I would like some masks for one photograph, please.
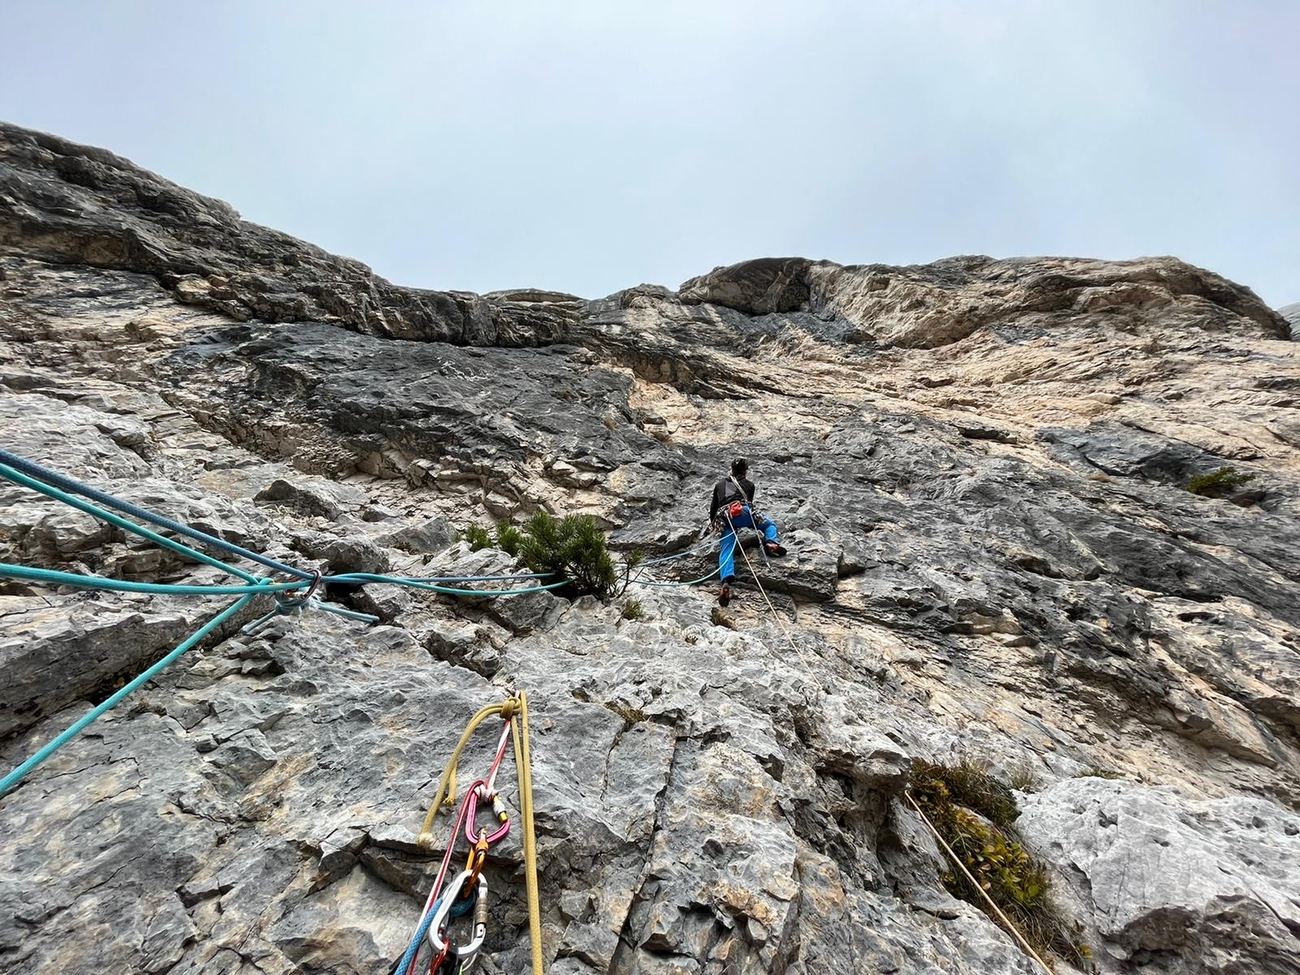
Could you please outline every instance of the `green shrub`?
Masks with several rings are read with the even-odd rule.
[[[604,535],[591,516],[568,516],[558,519],[545,512],[536,512],[526,523],[519,554],[531,571],[550,574],[567,583],[559,592],[570,597],[591,594],[605,601],[618,595],[626,588],[629,565],[621,574],[607,548]]]
[[[1010,790],[978,765],[964,760],[952,767],[920,761],[913,762],[911,790],[914,799],[981,888],[1000,908],[1038,953],[1052,952],[1076,967],[1090,969],[1091,950],[1081,941],[1081,926],[1068,920],[1050,896],[1050,880],[1046,867],[1028,854],[1011,824],[1020,814]],[[983,897],[962,871],[954,866],[939,878],[952,894],[982,909],[997,922]]]
[[[516,527],[504,521],[497,525],[496,535],[497,547],[512,557],[518,558],[524,541],[524,534]]]
[[[471,524],[460,532],[459,538],[469,543],[472,551],[476,552],[492,546],[492,539],[487,529],[482,526]]]
[[[643,606],[639,599],[629,598],[625,603],[621,615],[624,620],[640,620],[645,618],[645,614]]]
[[[1233,466],[1224,466],[1211,473],[1196,476],[1191,478],[1185,488],[1189,493],[1212,498],[1221,498],[1234,493],[1257,476],[1250,473],[1239,473]]]

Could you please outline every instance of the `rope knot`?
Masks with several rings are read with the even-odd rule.
[[[517,697],[512,696],[504,701],[501,706],[500,715],[504,721],[509,722],[519,713],[520,707],[520,703]]]

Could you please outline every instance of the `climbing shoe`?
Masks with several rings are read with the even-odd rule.
[[[732,596],[731,579],[722,582],[718,596],[718,601],[720,605],[724,607],[728,606]]]
[[[775,557],[785,556],[787,553],[787,549],[778,543],[774,542],[764,542],[764,548],[768,556]]]

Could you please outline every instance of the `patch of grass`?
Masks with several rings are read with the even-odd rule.
[[[1091,970],[1091,950],[1081,941],[1081,926],[1069,920],[1051,898],[1048,869],[1025,850],[1012,824],[1020,813],[1009,788],[980,766],[965,759],[954,767],[919,761],[913,762],[911,794],[934,826],[975,880],[975,885],[955,865],[940,878],[951,894],[979,907],[996,920],[978,889],[985,891],[1039,954],[1052,953],[1076,967]]]
[[[913,790],[919,798],[928,789],[932,788],[945,794],[948,802],[971,809],[998,826],[1009,828],[1020,813],[1010,788],[992,776],[987,767],[963,758],[956,766],[945,766],[918,761],[913,762]]]
[[[1213,498],[1222,498],[1236,492],[1257,476],[1251,473],[1241,473],[1231,466],[1224,466],[1213,472],[1192,477],[1185,488],[1188,492],[1201,496]]]
[[[469,543],[472,551],[478,551],[492,546],[492,538],[487,529],[479,525],[471,524],[459,533],[459,539]]]
[[[1009,777],[1010,786],[1013,790],[1023,792],[1036,792],[1039,786],[1037,774],[1027,765],[1021,765],[1012,770]]]
[[[624,604],[621,615],[622,619],[634,621],[645,619],[645,613],[644,608],[640,600],[633,598],[628,598]]]

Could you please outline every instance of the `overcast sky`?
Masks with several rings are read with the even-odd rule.
[[[465,0],[156,3],[5,0],[0,27],[0,118],[113,150],[184,185],[229,201],[246,217],[364,261],[399,284],[475,291],[537,286],[596,297],[645,281],[672,286],[719,265],[759,256],[798,255],[847,263],[917,263],[957,254],[1129,257],[1170,253],[1249,285],[1274,307],[1300,298],[1300,0],[951,0],[744,2]]]

